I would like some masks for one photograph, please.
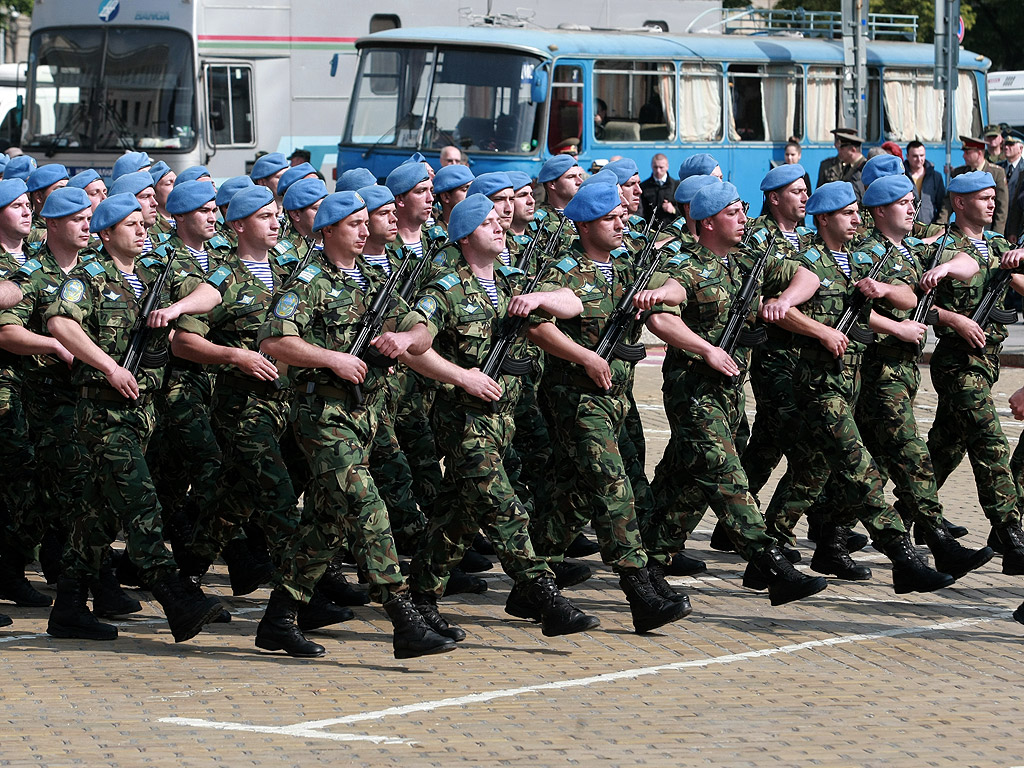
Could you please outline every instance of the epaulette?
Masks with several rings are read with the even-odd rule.
[[[574,257],[566,256],[553,266],[564,273],[568,273],[578,265],[578,261]]]
[[[767,244],[768,238],[768,231],[766,227],[762,227],[751,233],[751,240],[756,242],[758,246],[763,246]]]
[[[309,264],[296,276],[296,280],[309,284],[311,280],[322,272],[321,268],[313,264]]]
[[[610,257],[613,259],[617,259],[628,256],[629,252],[624,248],[619,247],[610,252]]]
[[[23,242],[23,254],[27,256],[33,256],[38,253],[45,243],[45,241],[30,242]]]
[[[165,262],[153,256],[147,255],[140,260],[140,264],[148,268],[163,267]]]
[[[540,209],[536,209],[534,216],[534,220],[538,222],[543,222],[549,215],[547,211]]]
[[[1003,235],[1001,235],[997,232],[989,230],[983,230],[983,238],[986,240],[990,240],[1003,237]]]
[[[531,238],[524,235],[515,235],[515,233],[512,237],[513,241],[520,245],[524,246],[528,246],[532,242]]]
[[[277,263],[281,266],[297,263],[299,259],[294,249],[289,249],[284,253],[280,254],[277,258]]]
[[[858,251],[851,254],[853,262],[863,265],[870,265],[874,264],[874,259],[872,259],[871,255],[872,254]],[[877,246],[873,246],[870,251],[874,252]]]
[[[426,230],[426,235],[429,241],[432,242],[439,240],[447,240],[447,231],[440,225],[434,224]]]
[[[799,225],[794,229],[799,238],[810,236],[814,234],[813,230],[803,225]]]
[[[433,282],[435,284],[446,291],[450,290],[455,286],[461,283],[460,277],[453,273],[447,273]]]
[[[171,233],[158,232],[154,234],[149,234],[150,239],[154,246],[162,245],[171,239],[172,235]]]
[[[286,241],[280,241],[273,246],[273,251],[278,254],[282,256],[293,252],[294,248],[291,244]]]
[[[666,261],[664,266],[682,266],[690,257],[690,253],[685,251],[675,254]]]
[[[170,258],[174,251],[173,247],[168,242],[164,242],[149,252],[152,254],[156,254],[160,256],[163,261]]]
[[[89,248],[79,253],[79,259],[80,263],[84,263],[96,259],[101,251],[101,250],[94,248]]]
[[[904,244],[908,246],[915,247],[926,245],[923,240],[912,236],[908,236],[904,238]]]
[[[94,278],[105,273],[104,267],[96,260],[93,260],[83,264],[83,269],[89,276]]]
[[[642,217],[635,214],[631,214],[628,218],[628,222],[631,228],[635,228],[638,229],[642,227],[646,230],[646,221]]]
[[[220,234],[216,234],[206,242],[207,248],[218,249],[231,249],[231,244],[227,238]]]
[[[221,265],[207,275],[205,279],[209,283],[217,287],[219,287],[231,274],[231,269],[225,265]]]
[[[663,252],[667,251],[673,254],[678,254],[681,250],[681,242],[678,240],[673,240],[663,246],[659,250]]]
[[[816,248],[812,247],[807,249],[801,253],[801,256],[808,261],[812,263],[816,263],[821,257],[821,252]]]
[[[496,272],[504,278],[509,278],[518,275],[525,275],[524,271],[513,266],[500,265],[496,268]]]
[[[631,228],[632,229],[627,229],[624,235],[632,239],[646,240],[646,235],[639,231]]]
[[[877,258],[883,258],[887,251],[887,246],[883,246],[880,242],[874,241],[865,249]]]

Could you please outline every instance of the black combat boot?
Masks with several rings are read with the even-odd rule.
[[[760,590],[767,588],[772,606],[776,606],[811,596],[824,590],[827,586],[827,580],[822,577],[813,577],[798,571],[777,546],[772,546],[749,562],[743,576],[743,587]]]
[[[108,550],[103,559],[99,577],[90,581],[90,588],[93,598],[93,610],[96,615],[103,618],[111,618],[141,612],[142,608],[141,603],[133,598],[124,591],[117,578],[113,552]]]
[[[691,612],[690,604],[671,601],[660,596],[652,585],[647,567],[628,571],[620,574],[620,587],[626,595],[630,606],[635,631],[639,634],[648,632],[666,624],[682,619]]]
[[[450,652],[456,648],[455,641],[439,634],[427,625],[423,617],[414,605],[408,595],[402,594],[389,599],[383,606],[394,627],[393,643],[394,655],[396,659],[412,658],[426,655]]]
[[[807,513],[807,520],[808,528],[807,539],[815,543],[819,540],[821,528],[826,520],[824,514],[815,511]],[[848,539],[846,547],[848,553],[854,553],[860,551],[867,545],[869,541],[867,536],[863,534],[855,532],[851,529],[847,527]]]
[[[718,520],[713,531],[710,541],[711,548],[723,552],[736,552],[735,547],[728,534],[727,529],[721,520]]]
[[[39,560],[43,576],[47,585],[55,585],[59,579],[62,572],[62,556],[66,535],[53,529],[48,529],[43,535],[40,545],[39,554]]]
[[[459,627],[448,622],[438,611],[436,596],[432,593],[413,593],[411,599],[416,609],[423,618],[429,628],[438,634],[457,642],[463,641],[466,637],[466,633]]]
[[[308,603],[300,605],[297,613],[297,625],[302,632],[311,631],[351,620],[356,616],[350,607],[337,605],[325,597],[319,590],[315,589],[311,599]]]
[[[944,518],[943,525],[949,535],[955,539],[961,538],[967,535],[969,531],[966,527],[952,523]],[[914,540],[915,544],[927,544],[927,533],[926,526],[919,523],[914,527]],[[909,532],[909,524],[907,527]]]
[[[490,556],[495,556],[496,552],[491,542],[479,532],[477,532],[474,537],[472,548],[477,552],[483,555]]]
[[[336,555],[328,565],[323,575],[317,583],[317,587],[327,599],[340,606],[356,606],[365,605],[370,602],[368,592],[349,583],[342,569],[342,558]]]
[[[565,556],[573,558],[579,558],[589,556],[600,552],[600,545],[590,540],[581,532],[569,546],[565,552]]]
[[[997,528],[993,528],[993,533],[1002,551],[1002,573],[1008,575],[1024,575],[1024,534],[1019,523],[1013,523]]]
[[[6,547],[0,557],[0,599],[8,600],[22,607],[50,607],[53,603],[51,598],[35,589],[25,578],[24,559]]]
[[[95,640],[113,640],[117,638],[118,632],[115,626],[99,622],[89,610],[87,605],[88,587],[86,582],[73,577],[62,576],[57,585],[57,596],[49,617],[47,633],[53,637]]]
[[[487,557],[471,548],[464,551],[464,555],[459,565],[462,570],[468,573],[475,573],[488,571],[493,568],[493,564]]]
[[[4,614],[0,614],[0,627],[10,626],[13,622],[11,618]]]
[[[835,576],[840,579],[857,581],[871,579],[871,569],[855,562],[850,556],[847,546],[850,530],[831,522],[823,522],[819,530],[815,551],[810,564],[811,569],[818,573]]]
[[[258,626],[255,641],[255,646],[263,650],[274,651],[284,650],[288,655],[298,658],[314,658],[323,656],[326,652],[324,647],[305,638],[297,623],[297,615],[300,609],[297,601],[281,589],[274,589],[271,594],[265,613]]]
[[[443,596],[449,596],[459,594],[482,594],[486,592],[488,588],[486,581],[480,577],[467,573],[460,568],[456,567],[451,572],[444,591]]]
[[[228,567],[229,579],[233,596],[241,596],[251,594],[263,585],[270,583],[277,571],[269,561],[261,562],[254,558],[246,542],[241,539],[234,539],[225,546],[222,552],[222,556]]]
[[[655,591],[661,597],[674,602],[685,603],[689,606],[689,600],[687,596],[676,591],[665,579],[665,571],[664,567],[657,563],[649,560],[648,569],[648,573],[650,582]]]
[[[683,551],[679,551],[672,559],[669,565],[665,566],[664,570],[667,575],[678,576],[692,576],[706,571],[706,563],[696,558],[690,557]]]
[[[560,593],[554,579],[548,576],[540,576],[528,586],[529,601],[538,607],[541,618],[542,633],[549,637],[565,635],[591,630],[600,625],[599,618],[585,614],[575,606]]]
[[[130,587],[135,587],[149,590],[151,586],[144,583],[141,571],[138,568],[130,559],[126,550],[122,550],[119,554],[115,551],[114,558],[116,575],[120,584]]]
[[[583,583],[592,577],[593,573],[591,569],[587,564],[577,561],[563,561],[555,563],[549,563],[549,566],[555,575],[555,582],[559,589],[565,589]]]
[[[1024,624],[1024,602],[1013,612],[1012,617],[1019,623]]]
[[[516,583],[510,591],[505,604],[505,612],[512,616],[533,621],[540,621],[542,617],[539,605],[532,599],[531,590],[532,583]]]
[[[928,546],[934,557],[936,570],[942,573],[946,573],[957,579],[978,568],[991,560],[994,555],[993,551],[987,546],[977,550],[971,550],[964,547],[952,536],[946,526],[942,525],[933,528],[917,523],[917,530],[923,531]]]
[[[936,571],[929,567],[913,547],[909,534],[904,533],[887,545],[882,547],[882,551],[891,561],[893,565],[892,574],[894,591],[897,595],[912,592],[930,592],[949,586],[954,582],[954,578],[948,574]]]
[[[182,642],[196,636],[206,624],[213,623],[220,615],[223,607],[219,600],[205,595],[196,580],[177,574],[164,578],[153,586],[152,591],[154,597],[161,605],[173,635],[175,642]]]

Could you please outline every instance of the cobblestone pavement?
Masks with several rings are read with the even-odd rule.
[[[536,625],[506,617],[502,609],[511,582],[496,568],[487,574],[489,593],[445,600],[441,608],[471,634],[451,655],[399,662],[391,656],[389,626],[378,605],[356,609],[357,619],[315,635],[329,650],[325,659],[306,661],[255,652],[252,639],[268,592],[232,599],[223,567],[207,580],[233,614],[233,621],[176,646],[155,603],[147,601],[143,615],[120,623],[121,637],[111,644],[53,640],[45,634],[46,610],[0,606],[16,623],[0,631],[0,765],[404,765],[546,765],[899,766],[1010,766],[1024,764],[1019,724],[1024,666],[1024,628],[1009,617],[1024,595],[1024,580],[999,574],[998,559],[941,593],[896,597],[890,589],[888,563],[871,549],[857,556],[874,566],[873,581],[831,584],[826,593],[773,610],[764,595],[741,588],[741,560],[709,549],[710,515],[699,528],[690,549],[709,562],[705,577],[671,579],[691,596],[695,611],[688,619],[647,636],[636,636],[613,574],[592,556],[596,577],[572,591],[572,599],[602,619],[599,630],[566,638],[544,638]],[[637,394],[647,429],[650,472],[668,436],[655,353],[639,371]],[[980,547],[988,532],[965,461],[941,494],[950,518],[971,528],[966,542]],[[1004,406],[1009,394],[1024,383],[1024,371],[1007,369],[998,387],[1006,432],[1014,445],[1022,431]],[[926,373],[917,411],[924,429],[929,424],[936,400]],[[806,565],[811,549],[801,540]]]

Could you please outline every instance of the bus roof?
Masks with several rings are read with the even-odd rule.
[[[806,39],[794,37],[743,35],[677,35],[643,31],[542,30],[486,26],[482,27],[440,27],[402,28],[384,31],[359,39],[356,44],[357,48],[393,43],[515,49],[550,59],[561,57],[637,57],[640,50],[645,57],[677,58],[714,61],[763,62],[817,62],[842,66],[844,58],[841,40]],[[934,49],[932,45],[887,41],[868,41],[868,65],[934,66]],[[960,68],[986,71],[992,62],[985,57],[961,49]]]

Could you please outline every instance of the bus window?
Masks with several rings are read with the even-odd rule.
[[[765,141],[786,142],[791,135],[800,135],[802,126],[802,75],[799,69],[757,65],[744,65],[730,64],[728,71],[728,81],[731,98],[729,133],[732,141]]]
[[[698,62],[681,63],[679,84],[680,92],[680,119],[679,136],[684,141],[716,141],[722,138],[722,75],[720,67]]]
[[[386,30],[400,28],[401,24],[399,16],[392,14],[375,14],[370,18],[369,29],[370,34]]]
[[[663,142],[674,138],[676,131],[675,65],[671,62],[597,60],[594,66],[594,93],[607,109],[607,117],[601,131],[594,130],[597,141],[624,141],[631,142],[654,141]]]
[[[982,130],[981,112],[976,79],[974,73],[960,71],[958,75],[958,86],[955,92],[956,118],[957,130],[959,135],[977,136],[981,134]]]
[[[580,66],[560,65],[554,68],[554,72],[549,111],[548,148],[550,152],[557,153],[559,145],[567,139],[573,138],[577,140],[582,139],[583,87],[583,74]],[[595,122],[603,119],[602,112],[595,103]]]
[[[806,88],[807,88],[807,102],[815,107],[807,112],[807,140],[813,142],[821,142],[834,143],[834,138],[831,131],[840,125],[839,117],[840,101],[840,74],[838,68],[813,66],[808,69]]]
[[[250,66],[210,65],[207,70],[208,109],[212,143],[216,146],[241,145],[253,145],[255,141],[253,126],[252,75]]]
[[[926,142],[941,141],[943,130],[943,93],[934,89],[931,72],[924,70],[905,70],[886,67],[883,88],[884,103],[885,135],[888,140],[903,142],[914,140]]]
[[[426,95],[428,81],[433,63],[433,52],[421,49],[396,50],[392,49],[366,51],[361,61],[361,71],[357,77],[357,87],[350,110],[349,141],[364,144],[395,144],[399,130],[401,134],[399,143],[406,146],[415,141]]]

